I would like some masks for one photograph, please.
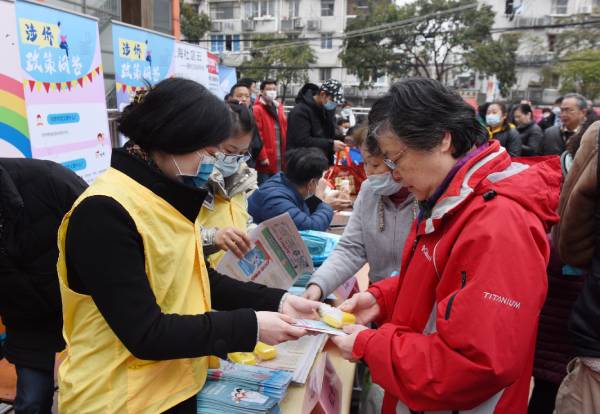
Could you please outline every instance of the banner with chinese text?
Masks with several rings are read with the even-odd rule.
[[[75,171],[89,183],[109,167],[111,146],[108,126],[97,19],[34,3],[19,0],[16,4],[16,27],[18,32],[20,61],[31,147],[31,157],[49,159],[62,164]]]

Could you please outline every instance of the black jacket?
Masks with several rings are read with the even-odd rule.
[[[492,135],[492,139],[498,140],[502,146],[506,149],[510,156],[515,157],[520,156],[522,151],[521,146],[521,141],[520,136],[517,130],[513,127],[505,124],[500,131],[496,132]]]
[[[110,197],[91,196],[78,205],[71,216],[66,239],[66,254],[69,286],[77,292],[90,295],[114,333],[134,356],[151,361],[214,355],[225,357],[227,353],[237,351],[253,351],[257,337],[257,322],[254,310],[276,311],[284,291],[252,283],[239,282],[209,269],[212,307],[221,311],[197,315],[179,315],[163,313],[157,303],[146,274],[143,241],[131,217],[123,207]],[[111,165],[158,195],[191,221],[196,220],[207,192],[188,187],[169,178],[123,150],[114,150]],[[167,412],[195,413],[196,404],[188,400]],[[98,263],[98,250],[101,246],[104,260]]]
[[[335,115],[335,111],[328,111],[317,105],[314,100],[314,96],[319,92],[319,86],[310,83],[305,85],[299,92],[295,100],[296,105],[290,112],[288,116],[287,145],[287,150],[304,147],[316,147],[322,149],[332,165],[334,155],[333,146],[333,142],[336,138]]]
[[[87,186],[81,178],[71,171],[54,162],[31,159],[0,158],[0,314],[7,331],[7,338],[4,347],[5,357],[14,364],[43,370],[53,369],[55,353],[63,349],[61,304],[56,265],[58,256],[57,241],[57,231],[64,215]]]
[[[517,127],[517,129],[520,135],[521,145],[522,152],[521,153],[522,156],[534,156],[541,155],[542,148],[544,136],[542,129],[534,122],[529,123],[529,124]]]
[[[538,124],[543,131],[550,127],[554,126],[556,117],[557,116],[553,113],[549,113],[551,114],[547,117],[543,118]]]
[[[542,150],[542,155],[561,155],[566,149],[566,142],[574,133],[567,131],[562,130],[560,126],[552,126],[554,127],[547,128],[544,132],[544,138]]]

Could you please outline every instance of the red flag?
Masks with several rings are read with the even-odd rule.
[[[127,86],[126,84],[122,84],[122,91],[125,92],[126,92]]]
[[[87,76],[90,82],[92,82],[93,77],[93,73],[91,72],[87,74]]]
[[[131,88],[133,92],[136,92],[137,87],[133,86]]]
[[[43,85],[47,93],[49,92],[50,84],[49,82],[43,82]]]
[[[71,82],[66,82],[67,87],[70,91],[71,89]]]
[[[78,81],[78,82],[81,87],[83,86],[83,82],[84,78],[80,78],[76,80]]]
[[[34,80],[29,80],[28,83],[29,83],[30,91],[32,92],[35,86],[36,81]]]
[[[61,90],[61,86],[62,86],[60,82],[58,82],[57,84],[56,82],[56,87],[59,93]]]
[[[100,66],[98,66],[95,70],[97,74],[100,74]]]

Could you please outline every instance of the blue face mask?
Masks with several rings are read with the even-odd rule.
[[[215,154],[216,160],[215,167],[225,178],[234,175],[239,169],[242,163],[246,162],[252,157],[247,151],[245,154],[239,155],[234,155],[219,153]]]
[[[208,180],[213,171],[214,167],[216,161],[214,157],[210,155],[202,155],[198,153],[200,157],[200,163],[199,163],[196,175],[190,175],[182,173],[177,163],[173,157],[172,159],[179,172],[177,175],[181,180],[184,185],[195,188],[206,188]]]
[[[501,121],[501,117],[500,114],[489,114],[487,115],[486,116],[486,123],[490,126],[495,126],[499,125]]]
[[[332,101],[329,101],[324,104],[324,108],[329,111],[335,110],[337,108],[337,104],[336,103]]]
[[[381,174],[372,174],[368,176],[368,180],[372,189],[376,194],[384,196],[389,196],[394,194],[398,192],[402,188],[402,184],[395,181],[392,176],[393,175],[389,172]]]

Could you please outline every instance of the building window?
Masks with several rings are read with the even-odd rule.
[[[330,68],[320,68],[319,71],[319,80],[322,82],[326,81],[332,78],[332,69]]]
[[[569,1],[567,0],[552,0],[552,4],[551,13],[557,15],[566,15],[568,12],[568,5]]]
[[[321,16],[334,16],[334,8],[335,0],[321,0]]]
[[[222,34],[218,35],[211,35],[210,50],[217,53],[222,52],[228,51],[233,52],[238,52],[241,50],[241,46],[240,35],[236,34],[233,35],[229,34],[225,35]]]
[[[553,52],[555,51],[556,41],[556,34],[549,34],[547,35],[548,45],[548,51]]]
[[[332,40],[333,36],[332,33],[322,33],[321,36],[321,48],[324,49],[332,49]]]
[[[274,16],[275,12],[275,4],[273,0],[262,0],[258,1],[250,2],[245,3],[245,10],[246,18],[269,17]]]
[[[171,34],[172,32],[172,20],[171,16],[172,10],[171,0],[153,0],[154,17],[153,18],[153,29],[164,33]]]
[[[210,15],[211,19],[218,20],[235,19],[239,19],[239,8],[235,6],[238,4],[235,2],[220,2],[218,3],[210,3]]]
[[[297,17],[299,16],[299,12],[300,0],[290,0],[289,3],[289,16],[287,16],[291,18],[293,17]]]

